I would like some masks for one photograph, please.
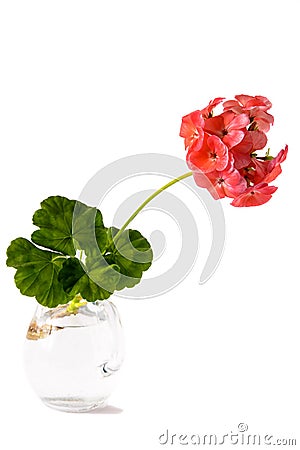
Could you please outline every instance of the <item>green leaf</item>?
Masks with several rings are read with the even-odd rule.
[[[26,239],[20,238],[13,241],[7,251],[7,265],[16,268],[15,282],[22,294],[35,297],[39,303],[50,308],[67,303],[78,293],[88,301],[102,300],[107,298],[116,290],[134,286],[140,282],[143,272],[151,266],[153,255],[149,242],[137,230],[124,230],[113,243],[113,238],[119,230],[115,228],[105,229],[101,212],[80,202],[59,196],[52,196],[43,201],[40,209],[33,215],[33,222],[38,228],[32,235],[32,242],[47,249],[40,249]],[[83,250],[86,256],[84,264],[75,257],[77,250]]]
[[[37,244],[55,251],[59,251],[66,255],[75,256],[77,248],[87,251],[98,246],[101,252],[105,250],[107,235],[106,230],[104,226],[101,212],[95,208],[86,205],[78,201],[72,200],[59,196],[53,196],[48,198],[41,203],[41,209],[37,210],[33,217],[33,224],[40,228],[32,233],[32,241]]]
[[[119,230],[113,227],[108,230],[108,239],[111,243],[105,256],[105,258],[109,264],[115,264],[119,267],[120,273],[124,276],[120,276],[116,289],[120,290],[126,287],[130,288],[139,283],[144,271],[148,270],[152,263],[153,257],[153,253],[150,244],[144,236],[137,230],[126,230],[117,238],[116,242],[113,242],[113,238]]]
[[[7,266],[16,268],[15,281],[16,285],[20,290],[22,294],[32,297],[36,297],[37,301],[41,304],[50,308],[58,306],[60,304],[66,304],[71,299],[68,294],[64,291],[62,284],[58,280],[58,275],[63,263],[63,258],[60,254],[44,250],[38,248],[25,238],[16,238],[10,245],[7,250]]]
[[[104,226],[101,212],[97,208],[88,206],[76,200],[76,202],[73,213],[73,238],[77,244],[77,248],[84,250],[86,254],[93,251],[95,248],[99,248],[101,253],[105,251],[107,244],[107,230]]]
[[[80,293],[85,300],[92,301],[107,299],[115,290],[119,278],[118,267],[115,265],[109,265],[103,260],[99,259],[87,258],[85,265],[76,258],[69,258],[64,262],[63,267],[59,274],[59,279],[63,286],[66,292],[74,297],[76,294]]]

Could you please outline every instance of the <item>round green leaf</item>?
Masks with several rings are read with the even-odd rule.
[[[65,304],[69,302],[71,298],[64,290],[62,285],[58,280],[58,275],[63,263],[63,258],[60,254],[44,250],[38,248],[25,238],[16,238],[10,245],[7,250],[7,265],[16,268],[15,281],[16,285],[20,290],[23,295],[34,297],[41,304],[50,308],[58,306],[60,304]]]
[[[46,248],[71,256],[75,256],[77,248],[87,251],[91,248],[98,246],[102,252],[106,245],[106,238],[107,234],[104,226],[101,212],[95,208],[86,205],[78,201],[70,200],[65,197],[59,196],[52,196],[41,202],[41,208],[34,213],[33,224],[40,228],[32,233],[32,241],[37,244]]]

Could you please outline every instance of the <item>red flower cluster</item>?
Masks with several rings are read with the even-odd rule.
[[[213,99],[205,109],[195,111],[183,117],[180,132],[180,136],[184,138],[185,146],[187,153],[187,164],[193,172],[194,178],[197,185],[208,189],[212,196],[216,199],[227,197],[233,198],[232,205],[237,207],[246,206],[255,206],[263,204],[270,200],[277,187],[267,185],[281,173],[281,164],[286,158],[288,150],[288,145],[274,159],[267,150],[264,156],[258,156],[257,151],[264,149],[267,143],[267,133],[275,119],[268,112],[272,105],[268,99],[262,96],[237,95],[234,100],[225,101],[221,98]],[[223,113],[214,116],[213,109],[222,103]]]

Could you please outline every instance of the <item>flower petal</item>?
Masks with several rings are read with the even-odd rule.
[[[215,107],[221,103],[224,99],[224,98],[219,97],[212,100],[210,101],[207,107],[206,107],[200,111],[203,117],[207,119],[208,118],[209,118],[211,113]]]
[[[249,131],[251,139],[252,139],[252,151],[257,150],[263,149],[266,146],[267,142],[267,137],[264,132],[260,131]]]
[[[198,150],[202,147],[204,136],[203,125],[204,127],[204,120],[201,115],[200,111],[197,110],[183,117],[180,130],[180,136],[185,139],[185,148],[188,150]]]
[[[266,175],[263,180],[264,181],[267,183],[269,183],[273,181],[281,174],[282,170],[280,163],[279,165],[275,166],[271,171],[271,172]]]
[[[219,171],[220,171],[224,170],[227,166],[228,162],[228,149],[226,145],[216,136],[213,135],[208,138],[207,143],[209,148],[214,155],[215,153],[215,169]]]
[[[208,118],[205,122],[204,128],[205,132],[215,135],[221,138],[223,137],[223,133],[225,126],[223,117],[220,115],[210,118]]]
[[[225,177],[224,187],[224,191],[225,191],[227,197],[233,198],[239,195],[247,189],[247,184],[246,179],[242,177],[238,171],[234,169],[227,177]]]
[[[233,130],[242,129],[249,125],[250,121],[248,115],[244,114],[240,114],[236,116],[227,124],[226,128],[228,131]],[[226,122],[224,118],[225,124],[226,126]]]
[[[240,130],[233,130],[223,137],[223,141],[227,146],[230,149],[235,146],[237,145],[243,140],[244,136],[244,132]]]
[[[253,97],[248,95],[244,95],[242,94],[240,95],[236,95],[235,97],[241,105],[245,107],[247,103],[248,102],[253,99]]]

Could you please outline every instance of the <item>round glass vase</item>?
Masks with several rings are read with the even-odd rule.
[[[116,383],[119,370],[123,360],[124,349],[122,328],[118,312],[114,304],[107,300],[93,302],[88,302],[71,313],[68,305],[62,305],[51,309],[38,305],[28,329],[24,351],[24,357],[25,369],[29,380],[35,392],[46,405],[59,410],[71,412],[81,412],[104,406]]]

